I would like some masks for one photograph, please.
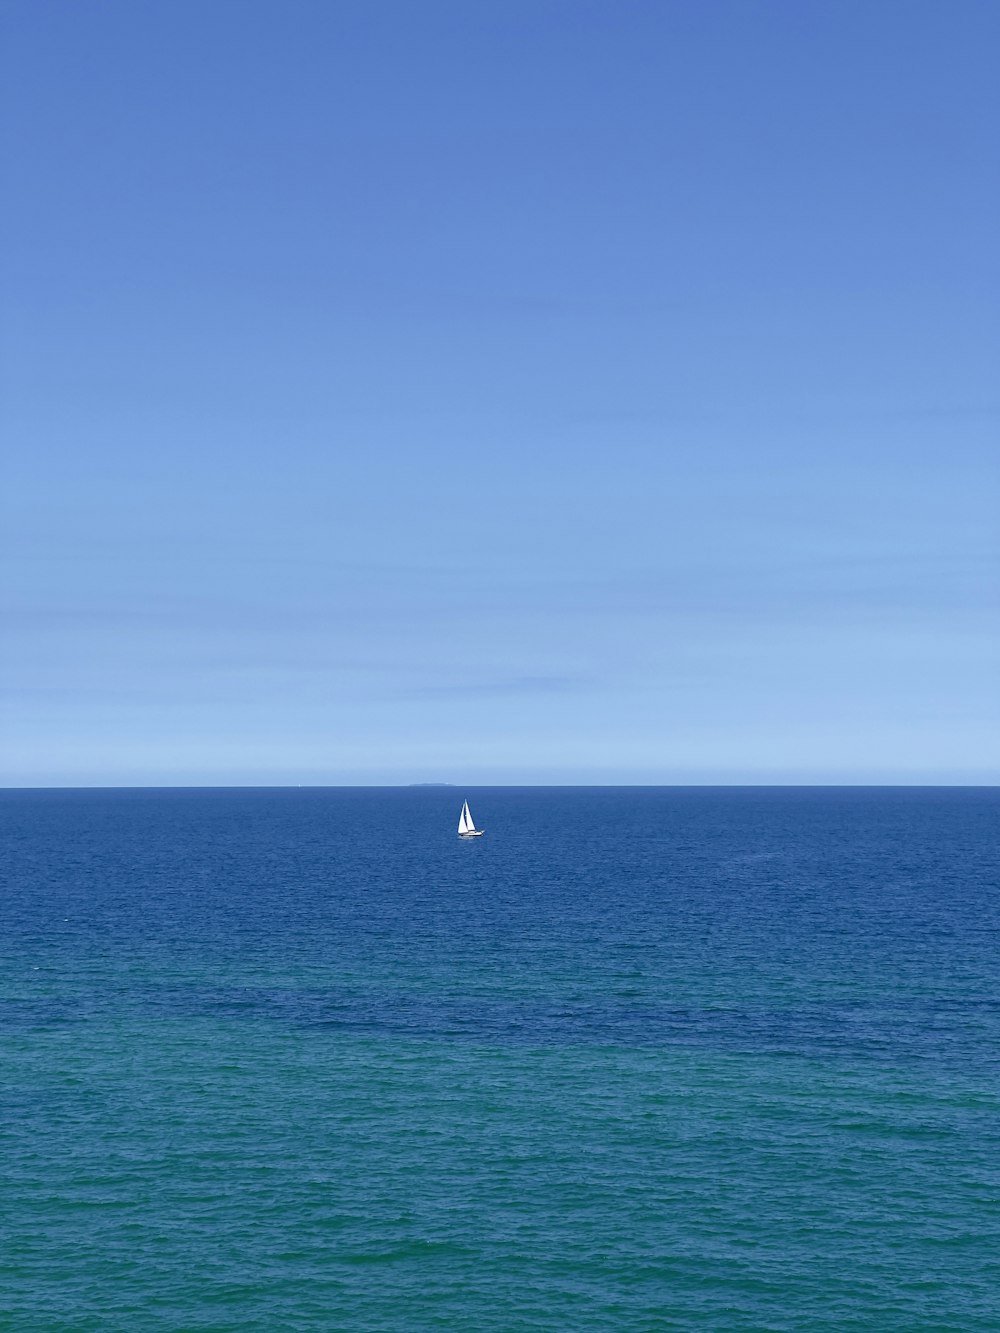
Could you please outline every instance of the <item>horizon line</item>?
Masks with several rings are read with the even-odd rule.
[[[573,789],[712,790],[811,790],[821,789],[858,790],[940,790],[1000,790],[1000,781],[990,782],[837,782],[601,782],[505,782],[471,781],[464,783],[442,782],[357,783],[227,783],[35,784],[17,785],[0,783],[0,792],[61,791],[198,791],[393,790],[460,790],[481,788],[500,789]]]

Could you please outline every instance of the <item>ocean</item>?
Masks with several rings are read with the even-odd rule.
[[[0,1329],[59,1330],[406,1331],[906,1330],[1000,1330],[1000,793],[997,789],[773,788],[4,790],[0,798]],[[465,795],[485,837],[459,841],[456,822]]]

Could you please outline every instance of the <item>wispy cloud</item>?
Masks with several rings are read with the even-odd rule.
[[[407,688],[398,692],[405,697],[443,698],[450,697],[550,695],[572,693],[589,687],[597,683],[587,677],[562,675],[526,674],[502,676],[485,679],[443,682]]]

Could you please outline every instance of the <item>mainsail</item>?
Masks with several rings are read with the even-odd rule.
[[[475,827],[467,801],[464,801],[459,821],[458,830],[459,835],[467,834],[475,831]]]

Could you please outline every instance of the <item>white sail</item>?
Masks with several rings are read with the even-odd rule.
[[[464,800],[462,809],[459,820],[458,831],[459,836],[465,838],[478,838],[483,836],[483,831],[476,828],[469,807],[467,800]]]

